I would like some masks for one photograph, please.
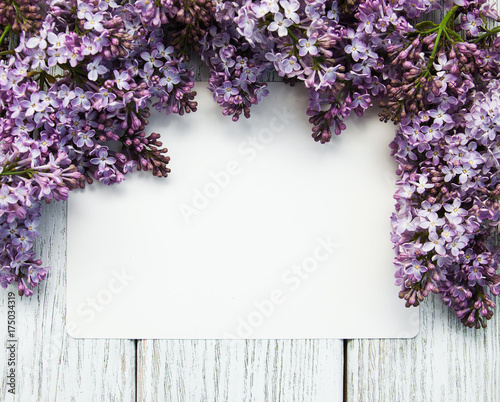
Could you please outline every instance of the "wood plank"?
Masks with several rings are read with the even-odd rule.
[[[44,206],[41,227],[41,237],[35,246],[44,263],[52,267],[50,275],[31,298],[16,297],[17,318],[16,327],[19,347],[17,353],[17,391],[15,397],[7,393],[5,349],[0,353],[0,400],[5,401],[121,401],[135,401],[135,342],[127,340],[113,340],[73,339],[67,335],[65,319],[66,279],[66,203],[55,203]],[[0,298],[0,339],[5,339],[7,332],[7,293],[1,289]]]
[[[438,297],[433,297],[422,305],[420,312],[421,320],[420,332],[416,338],[408,340],[350,340],[347,345],[346,376],[348,401],[468,401],[498,401],[500,393],[500,328],[499,311],[489,323],[486,330],[478,330],[465,328],[449,309],[445,307]]]
[[[302,402],[343,401],[343,341],[338,340],[146,340],[139,342],[138,353],[137,401],[174,401],[178,402],[189,401],[273,401]]]

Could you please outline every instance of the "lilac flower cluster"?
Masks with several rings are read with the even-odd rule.
[[[414,20],[442,6],[439,2],[428,0],[409,2],[403,0],[343,1],[312,0],[305,2],[294,0],[240,0],[217,2],[216,23],[205,36],[202,56],[211,69],[210,87],[214,93],[214,97],[223,107],[223,113],[237,119],[241,113],[248,117],[251,105],[260,102],[263,87],[262,76],[266,71],[275,71],[287,82],[303,81],[311,96],[307,113],[313,126],[313,138],[323,143],[329,141],[333,132],[338,135],[345,127],[344,120],[353,112],[361,117],[366,109],[378,103],[385,109],[380,118],[397,122],[407,115],[425,109],[426,95],[432,92],[436,98],[447,86],[451,95],[458,97],[470,90],[471,76],[482,75],[487,83],[492,77],[491,68],[497,61],[495,50],[486,47],[480,48],[477,43],[496,34],[497,30],[487,31],[485,20],[496,19],[496,14],[485,4],[486,0],[474,1],[457,0],[444,2],[449,12],[439,25],[429,21],[413,25]],[[448,47],[445,61],[442,56],[436,68],[437,50]],[[467,70],[473,60],[487,60],[487,62]],[[457,32],[464,28],[470,41],[463,41]],[[453,23],[458,15],[462,24]]]
[[[204,40],[203,57],[211,69],[211,88],[217,101],[224,107],[224,114],[230,114],[235,121],[242,112],[248,117],[250,105],[260,102],[264,84],[260,82],[264,73],[268,71],[275,71],[287,82],[294,83],[301,80],[309,91],[309,106],[307,113],[313,126],[312,133],[314,139],[323,143],[330,140],[333,132],[338,135],[346,127],[344,121],[353,112],[359,116],[363,115],[365,110],[380,101],[394,85],[392,81],[401,77],[404,71],[394,60],[405,51],[409,52],[408,42],[416,31],[409,21],[438,7],[438,2],[424,0],[408,3],[403,0],[391,1],[338,1],[312,0],[305,2],[294,0],[218,1],[216,16],[217,24],[212,27]],[[400,108],[397,116],[405,114]]]
[[[160,0],[156,1],[144,0],[137,0],[134,4],[136,12],[142,14],[142,21],[146,26],[164,29],[167,33],[167,40],[175,49],[177,53],[189,59],[191,51],[199,52],[200,47],[200,41],[206,33],[207,28],[212,25],[215,7],[213,0],[194,0],[187,2],[176,0]]]
[[[0,147],[0,175],[3,179],[0,189],[0,232],[3,240],[1,253],[2,269],[0,269],[0,284],[5,285],[17,280],[19,294],[29,296],[33,293],[32,288],[45,278],[47,272],[47,268],[42,267],[42,262],[36,258],[33,249],[33,242],[39,235],[37,230],[40,220],[41,200],[62,200],[67,199],[69,191],[77,187],[80,174],[65,152],[60,150],[56,153],[47,154],[47,145],[44,140],[36,141],[26,136],[19,136],[12,142],[5,138]]]
[[[408,306],[417,305],[431,292],[436,292],[467,326],[484,327],[495,306],[493,298],[500,293],[498,235],[500,215],[499,143],[500,119],[500,28],[489,28],[488,22],[500,20],[486,0],[412,0],[233,0],[155,0],[46,0],[7,0],[0,4],[0,233],[0,285],[4,287],[16,282],[21,295],[32,295],[33,289],[49,272],[36,257],[32,246],[37,235],[42,201],[65,200],[71,190],[99,181],[105,184],[120,183],[134,168],[167,177],[169,158],[158,133],[145,134],[151,106],[167,114],[196,112],[193,72],[184,61],[197,52],[210,70],[209,86],[224,114],[236,121],[269,93],[263,77],[274,72],[291,85],[302,82],[309,94],[308,114],[314,140],[324,143],[346,128],[345,119],[353,113],[361,117],[370,106],[382,106],[381,119],[399,124],[391,150],[399,165],[396,213],[392,216],[397,283]],[[446,13],[440,22],[415,22],[443,6]]]
[[[348,43],[346,21],[352,17],[352,13],[344,14],[340,12],[336,1],[318,1],[300,2],[296,0],[276,1],[266,0],[260,1],[241,0],[234,2],[220,2],[217,8],[216,19],[223,28],[215,40],[222,45],[214,48],[204,57],[211,62],[212,72],[211,86],[215,97],[224,107],[224,113],[234,115],[233,119],[237,119],[242,110],[248,118],[250,105],[260,102],[266,91],[261,81],[264,72],[274,70],[288,82],[304,81],[310,95],[310,106],[307,112],[313,125],[313,138],[324,143],[330,139],[332,125],[337,134],[346,127],[342,121],[354,108],[359,114],[370,105],[371,101],[366,91],[357,92],[356,84],[351,88],[345,85],[347,81],[352,84],[351,76],[345,75],[347,60],[352,58],[346,55],[344,48]],[[354,59],[360,61],[359,52],[355,51]],[[215,26],[210,33],[217,35]]]
[[[497,240],[500,212],[500,172],[499,168],[500,144],[496,136],[500,129],[500,81],[492,80],[484,92],[476,92],[474,103],[469,111],[462,109],[453,113],[453,108],[445,109],[439,106],[402,121],[393,145],[393,151],[398,162],[401,178],[398,182],[396,213],[392,216],[393,226],[392,238],[396,246],[397,284],[403,286],[400,294],[406,301],[407,305],[417,305],[431,292],[439,293],[447,306],[452,307],[465,325],[478,327],[493,315],[494,302],[491,297],[500,294],[500,275],[496,274],[500,258]]]
[[[7,27],[9,27],[6,34],[13,32],[18,33],[22,31],[35,31],[40,28],[43,17],[42,17],[39,3],[32,0],[4,0],[0,5],[0,25]]]
[[[381,120],[400,123],[393,147],[401,178],[398,182],[397,212],[393,217],[393,240],[396,245],[397,284],[402,286],[401,296],[410,305],[416,305],[432,291],[440,294],[447,305],[453,308],[466,325],[480,327],[492,316],[493,300],[500,290],[496,270],[499,262],[493,240],[498,229],[497,174],[496,134],[499,130],[495,79],[500,78],[498,28],[489,29],[487,22],[500,20],[485,0],[473,1],[460,0],[440,2],[420,0],[410,2],[377,0],[355,1],[238,0],[218,2],[216,17],[218,25],[211,28],[204,41],[205,58],[212,70],[211,87],[217,100],[235,121],[242,112],[249,117],[249,106],[260,101],[255,94],[264,86],[259,81],[265,71],[274,70],[289,83],[302,81],[309,92],[309,114],[315,141],[326,142],[345,128],[344,120],[353,112],[361,117],[366,109],[377,103],[382,107]],[[441,7],[447,12],[440,23],[414,21]],[[254,68],[251,82],[241,74],[239,64],[243,57]]]
[[[2,235],[0,254],[0,285],[4,287],[16,281],[21,295],[30,295],[34,286],[45,277],[47,271],[35,257],[31,246],[38,233],[36,228],[40,215],[40,201],[67,200],[69,191],[97,180],[106,184],[119,183],[132,169],[147,170],[160,177],[167,176],[169,159],[157,133],[146,135],[145,128],[148,123],[150,104],[166,113],[183,113],[196,110],[193,74],[173,47],[164,45],[165,33],[161,27],[150,23],[149,13],[141,13],[141,2],[131,4],[127,1],[101,0],[52,0],[43,7],[43,19],[37,2],[5,2],[0,8],[0,46],[0,89],[0,228]],[[16,25],[16,21],[24,21],[24,25]]]
[[[469,92],[478,85],[485,86],[495,75],[498,69],[498,43],[491,43],[498,33],[498,29],[488,30],[485,21],[495,20],[499,17],[485,4],[486,0],[471,2],[456,1],[464,7],[455,4],[451,7],[439,24],[427,21],[415,25],[415,29],[400,41],[390,44],[386,47],[387,57],[391,62],[388,72],[387,92],[388,100],[380,103],[385,110],[382,114],[383,121],[391,120],[398,122],[407,115],[412,115],[427,108],[429,103],[434,104],[461,101],[467,97]],[[469,40],[463,40],[458,33],[463,28]]]
[[[250,47],[234,29],[229,19],[224,19],[219,25],[210,27],[201,42],[202,47],[201,52],[202,58],[210,69],[209,87],[214,94],[214,98],[223,108],[223,114],[232,116],[233,121],[237,121],[242,113],[246,118],[250,117],[250,107],[260,102],[269,93],[263,80],[263,76],[269,69],[268,63],[263,63],[261,57],[253,52]]]
[[[497,272],[500,261],[498,243],[499,205],[500,184],[498,179],[500,116],[499,81],[500,77],[498,28],[489,29],[484,25],[488,17],[498,20],[498,16],[482,2],[460,2],[451,5],[441,24],[421,23],[412,42],[398,51],[390,48],[389,54],[395,54],[392,65],[404,72],[392,78],[388,90],[389,100],[385,105],[384,120],[390,117],[400,122],[395,140],[391,145],[395,157],[399,164],[396,213],[392,217],[393,229],[392,238],[395,244],[396,283],[401,286],[400,297],[405,299],[407,306],[418,305],[431,292],[438,293],[448,307],[453,309],[464,325],[478,328],[486,326],[486,321],[492,317],[495,304],[493,300],[500,292],[500,277]],[[464,41],[456,32],[460,29],[465,30],[468,41]]]

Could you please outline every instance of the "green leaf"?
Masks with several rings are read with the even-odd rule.
[[[455,31],[448,28],[446,28],[446,30],[449,36],[454,39],[454,40],[458,42],[462,42],[463,40],[463,38],[455,32]]]
[[[424,21],[419,23],[415,25],[415,27],[417,31],[421,32],[431,30],[439,27],[440,26],[431,21]]]

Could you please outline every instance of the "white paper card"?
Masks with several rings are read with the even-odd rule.
[[[201,83],[197,85],[199,111],[182,117],[153,114],[147,130],[161,133],[164,144],[169,148],[171,175],[164,180],[142,173],[135,173],[117,186],[94,185],[70,195],[68,221],[67,316],[68,333],[74,337],[107,338],[233,339],[244,338],[412,338],[418,331],[418,309],[406,309],[394,283],[393,251],[390,239],[390,216],[394,208],[395,166],[388,147],[395,130],[394,125],[379,123],[376,113],[348,120],[348,129],[326,145],[315,143],[310,136],[311,127],[306,116],[307,96],[305,89],[270,83],[270,96],[252,110],[252,117],[235,123],[222,115],[210,92]]]

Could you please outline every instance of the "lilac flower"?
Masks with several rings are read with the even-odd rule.
[[[424,175],[421,175],[418,182],[412,181],[409,182],[413,184],[417,187],[417,192],[420,194],[424,193],[427,189],[433,188],[434,186],[433,184],[428,182],[428,177]]]
[[[375,14],[365,15],[366,14],[361,14],[360,16],[360,20],[361,24],[357,27],[358,31],[364,31],[368,34],[371,34],[373,31],[374,22],[375,18]],[[382,28],[386,29],[387,24]]]
[[[130,78],[128,73],[126,71],[122,71],[121,73],[116,70],[113,71],[115,78],[115,82],[117,86],[117,88],[121,90],[123,89],[128,90],[130,89],[130,84],[129,86],[128,79]]]
[[[98,52],[98,48],[96,42],[89,37],[85,36],[82,41],[81,52],[81,56],[95,55]],[[77,58],[76,54],[74,57],[72,56],[69,58]]]
[[[467,238],[462,236],[458,237],[456,237],[450,242],[446,245],[446,248],[450,250],[452,255],[456,257],[457,256],[459,255],[461,249],[463,249],[467,244]]]
[[[5,210],[12,204],[16,204],[18,201],[18,197],[14,194],[12,193],[10,188],[7,185],[3,184],[0,188],[0,210]]]
[[[226,81],[218,93],[223,96],[225,101],[229,100],[231,96],[238,94],[239,90],[237,88],[233,87],[233,85],[230,81]]]
[[[164,72],[164,78],[161,79],[159,83],[167,88],[167,92],[171,92],[174,86],[175,85],[179,84],[180,80],[181,81],[179,76],[178,76],[174,70],[170,69]]]
[[[63,100],[62,101],[62,105],[63,107],[67,107],[69,105],[70,101],[76,97],[76,95],[74,91],[70,90],[68,86],[64,84],[65,85],[62,85],[58,93],[58,98]]]
[[[426,272],[427,268],[421,264],[418,260],[414,259],[411,263],[406,272],[410,275],[412,275],[417,281],[421,279],[422,277],[422,273]]]
[[[98,79],[99,75],[103,75],[107,73],[109,71],[108,70],[105,66],[100,64],[102,60],[102,58],[100,57],[96,57],[92,62],[87,65],[88,77],[91,81],[95,81]]]
[[[300,20],[299,14],[297,12],[299,9],[300,5],[299,1],[295,0],[281,0],[280,3],[284,10],[286,19],[293,21],[295,24],[299,24]]]
[[[26,43],[26,47],[30,49],[39,48],[44,50],[47,46],[47,39],[46,41],[47,32],[43,30],[40,32],[40,36],[34,36],[29,39]]]
[[[108,156],[108,148],[106,147],[100,147],[98,151],[97,152],[97,157],[91,159],[90,162],[95,165],[97,165],[99,170],[104,170],[107,166],[108,165],[113,165],[116,161],[116,159],[112,157]]]
[[[94,141],[92,139],[93,136],[94,138],[95,132],[94,130],[90,130],[86,132],[80,132],[77,137],[76,142],[76,146],[80,148],[84,147],[90,148],[94,145]]]
[[[87,20],[84,24],[84,28],[90,30],[94,30],[97,32],[102,32],[104,29],[103,24],[102,26],[101,22],[103,19],[103,15],[100,13],[93,14],[90,12],[85,12],[85,19]]]
[[[170,55],[174,52],[174,50],[173,46],[169,46],[165,48],[164,44],[160,43],[159,42],[156,46],[157,55],[167,60],[168,61],[172,60],[171,59]]]
[[[273,13],[277,13],[279,11],[279,7],[278,0],[264,0],[263,2],[269,7],[269,11]]]
[[[418,225],[418,219],[409,214],[405,216],[398,220],[397,224],[395,224],[395,229],[397,233],[401,234],[405,232],[406,231],[414,231]]]
[[[274,21],[269,24],[268,26],[268,30],[272,32],[277,31],[279,36],[282,37],[287,36],[288,32],[287,28],[291,26],[293,23],[293,21],[284,17],[280,12],[277,12],[274,16]]]
[[[302,58],[303,57],[308,54],[310,54],[313,56],[318,54],[318,50],[316,46],[315,45],[317,40],[314,38],[310,38],[306,39],[302,38],[303,39],[299,39],[298,43],[300,50],[299,49],[299,54]]]
[[[100,88],[98,93],[94,94],[93,100],[95,100],[94,104],[94,108],[100,110],[104,108],[107,108],[112,105],[114,106],[115,104],[113,101],[117,98],[116,95],[105,88]]]
[[[431,231],[429,234],[428,241],[423,245],[422,250],[427,253],[433,250],[435,250],[439,255],[444,256],[446,255],[445,242],[435,231]]]
[[[35,127],[36,126],[32,123],[26,123],[23,119],[17,118],[15,120],[15,126],[12,131],[12,134],[17,135],[23,134],[27,135],[29,131],[30,133]]]
[[[151,52],[152,53],[146,52],[141,53],[141,58],[147,62],[146,64],[146,68],[150,67],[150,68],[163,66],[162,65],[162,61],[158,60],[157,57],[159,53],[156,49]]]
[[[264,18],[269,11],[270,13],[270,10],[269,5],[265,2],[260,3],[262,4],[253,4],[252,3],[251,8],[253,12],[257,17],[258,18]]]
[[[258,69],[254,67],[244,67],[246,68],[242,68],[241,77],[240,75],[241,80],[251,82],[249,83],[253,83],[257,80],[258,74]]]
[[[284,75],[289,75],[294,72],[297,71],[301,70],[301,67],[296,57],[292,56],[288,58],[285,58],[280,62],[279,67],[280,72]]]
[[[39,143],[40,149],[43,153],[47,153],[48,152],[48,148],[53,145],[53,141],[52,139],[48,137],[46,133],[42,133],[40,137]]]
[[[83,1],[79,1],[77,5],[78,10],[77,14],[78,18],[82,20],[85,18],[87,13],[91,13],[93,8],[93,6],[89,3],[87,3]]]
[[[438,214],[434,212],[430,212],[424,217],[427,219],[420,222],[420,227],[424,228],[429,230],[429,232],[435,232],[437,228],[444,225],[445,224],[445,220],[443,218],[439,218]]]
[[[461,26],[463,30],[469,31],[470,34],[475,36],[479,34],[479,28],[482,26],[483,22],[481,18],[475,16],[473,13],[469,12],[466,17],[466,20]]]
[[[28,100],[21,101],[20,106],[24,108],[25,110],[25,116],[30,117],[28,116],[32,116],[37,112],[39,112],[43,110],[43,104],[40,100],[40,93],[36,92],[35,92],[31,94],[29,102]]]
[[[66,54],[66,50],[62,48],[57,49],[51,48],[50,47],[47,51],[47,55],[51,57],[47,60],[47,64],[49,67],[53,67],[57,64],[63,64],[66,62],[67,58]]]
[[[353,95],[353,99],[349,106],[352,108],[360,107],[363,109],[367,109],[370,107],[371,103],[371,99],[369,95],[368,94],[364,94],[362,95],[356,92]]]
[[[118,4],[113,0],[99,0],[98,6],[99,10],[104,11],[108,10],[108,8],[113,8],[113,9],[118,7]]]
[[[434,123],[440,126],[444,125],[446,123],[452,124],[453,120],[450,115],[446,114],[443,110],[439,109],[437,110],[430,110],[429,113],[432,118],[434,118]]]
[[[367,51],[367,48],[365,44],[357,38],[354,38],[351,45],[346,45],[344,49],[347,54],[350,54],[353,59],[353,60],[357,61],[361,58],[367,57],[366,56],[365,52]]]
[[[57,35],[53,32],[49,31],[47,34],[47,39],[50,44],[51,44],[51,48],[55,50],[65,49],[66,35],[62,33]]]
[[[90,110],[91,104],[90,99],[92,98],[93,94],[92,92],[88,91],[85,92],[84,90],[78,87],[77,87],[74,92],[75,97],[71,100],[71,105],[74,107],[80,107],[86,110]]]
[[[468,281],[469,286],[473,287],[477,284],[481,286],[484,286],[485,280],[484,282],[484,277],[480,266],[476,264],[474,264],[471,268],[468,277],[469,283]]]
[[[260,87],[258,87],[255,91],[255,95],[257,98],[258,102],[261,102],[263,98],[269,94],[269,90],[264,86]]]
[[[461,184],[462,184],[466,183],[469,179],[470,177],[475,176],[475,172],[474,171],[468,163],[466,163],[462,166],[457,166],[454,170],[454,171],[458,176],[459,174],[459,180]]]
[[[447,217],[451,217],[458,216],[462,218],[466,216],[467,215],[467,211],[465,209],[461,208],[461,200],[457,198],[455,199],[454,199],[452,204],[444,204],[443,206],[447,213],[445,214]]]

